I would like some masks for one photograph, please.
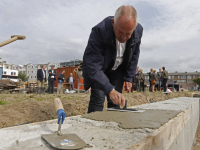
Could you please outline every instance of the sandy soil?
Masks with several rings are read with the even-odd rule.
[[[54,119],[57,118],[56,112],[55,112],[53,104],[53,100],[57,97],[61,99],[67,116],[71,116],[85,114],[87,110],[90,94],[65,94],[61,95],[51,94],[38,95],[28,94],[0,94],[0,128],[8,127],[17,125],[21,124],[37,122]],[[142,93],[124,93],[125,98],[128,100],[128,106],[140,105],[141,104],[148,103],[152,100],[155,102],[169,99],[177,97],[190,97],[192,93],[186,92],[181,92],[171,93],[167,95],[160,92],[151,93],[147,92]],[[105,105],[106,107],[106,102]]]

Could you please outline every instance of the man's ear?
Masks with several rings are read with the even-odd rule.
[[[112,25],[114,28],[114,18],[111,18]]]

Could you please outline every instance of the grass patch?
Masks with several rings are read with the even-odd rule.
[[[23,100],[16,100],[16,102],[21,102]]]
[[[0,101],[0,105],[5,105],[9,103],[5,101]]]
[[[46,100],[42,97],[36,99],[39,101],[43,101]]]

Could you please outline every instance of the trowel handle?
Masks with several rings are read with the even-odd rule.
[[[56,112],[58,116],[58,124],[59,124],[61,120],[62,122],[62,124],[64,120],[66,115],[64,111],[64,110],[61,100],[59,98],[55,98],[54,101],[54,105]]]
[[[64,110],[61,100],[59,98],[55,98],[54,101],[54,105],[56,112],[60,109],[63,109]]]

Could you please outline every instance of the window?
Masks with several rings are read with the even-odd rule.
[[[186,83],[186,80],[181,80],[182,83]]]
[[[192,82],[194,81],[191,80],[187,81],[187,83],[194,83]]]
[[[30,68],[30,66],[27,67]]]
[[[172,79],[174,79],[174,76],[172,76]]]
[[[171,76],[168,76],[169,79],[171,79]]]
[[[29,74],[29,71],[28,72]]]
[[[32,72],[33,74],[33,71]]]
[[[15,73],[11,72],[11,76],[12,75]]]
[[[32,79],[32,76],[31,77]]]
[[[37,68],[37,65],[34,67]]]
[[[32,67],[33,69],[33,66]]]
[[[186,76],[181,76],[181,79],[186,79]]]
[[[180,79],[180,76],[178,76],[178,80],[179,78]],[[180,80],[179,80],[179,81],[180,81]]]
[[[191,76],[187,76],[187,79],[191,79],[193,77]]]
[[[14,72],[14,75],[16,75],[16,72]]]
[[[6,65],[6,69],[9,69],[8,65],[7,67]]]
[[[176,81],[179,83],[182,81],[178,80]]]
[[[196,78],[194,74],[193,79],[195,79]]]
[[[35,78],[36,80],[36,75]]]
[[[2,73],[5,75],[8,73],[6,71]]]

